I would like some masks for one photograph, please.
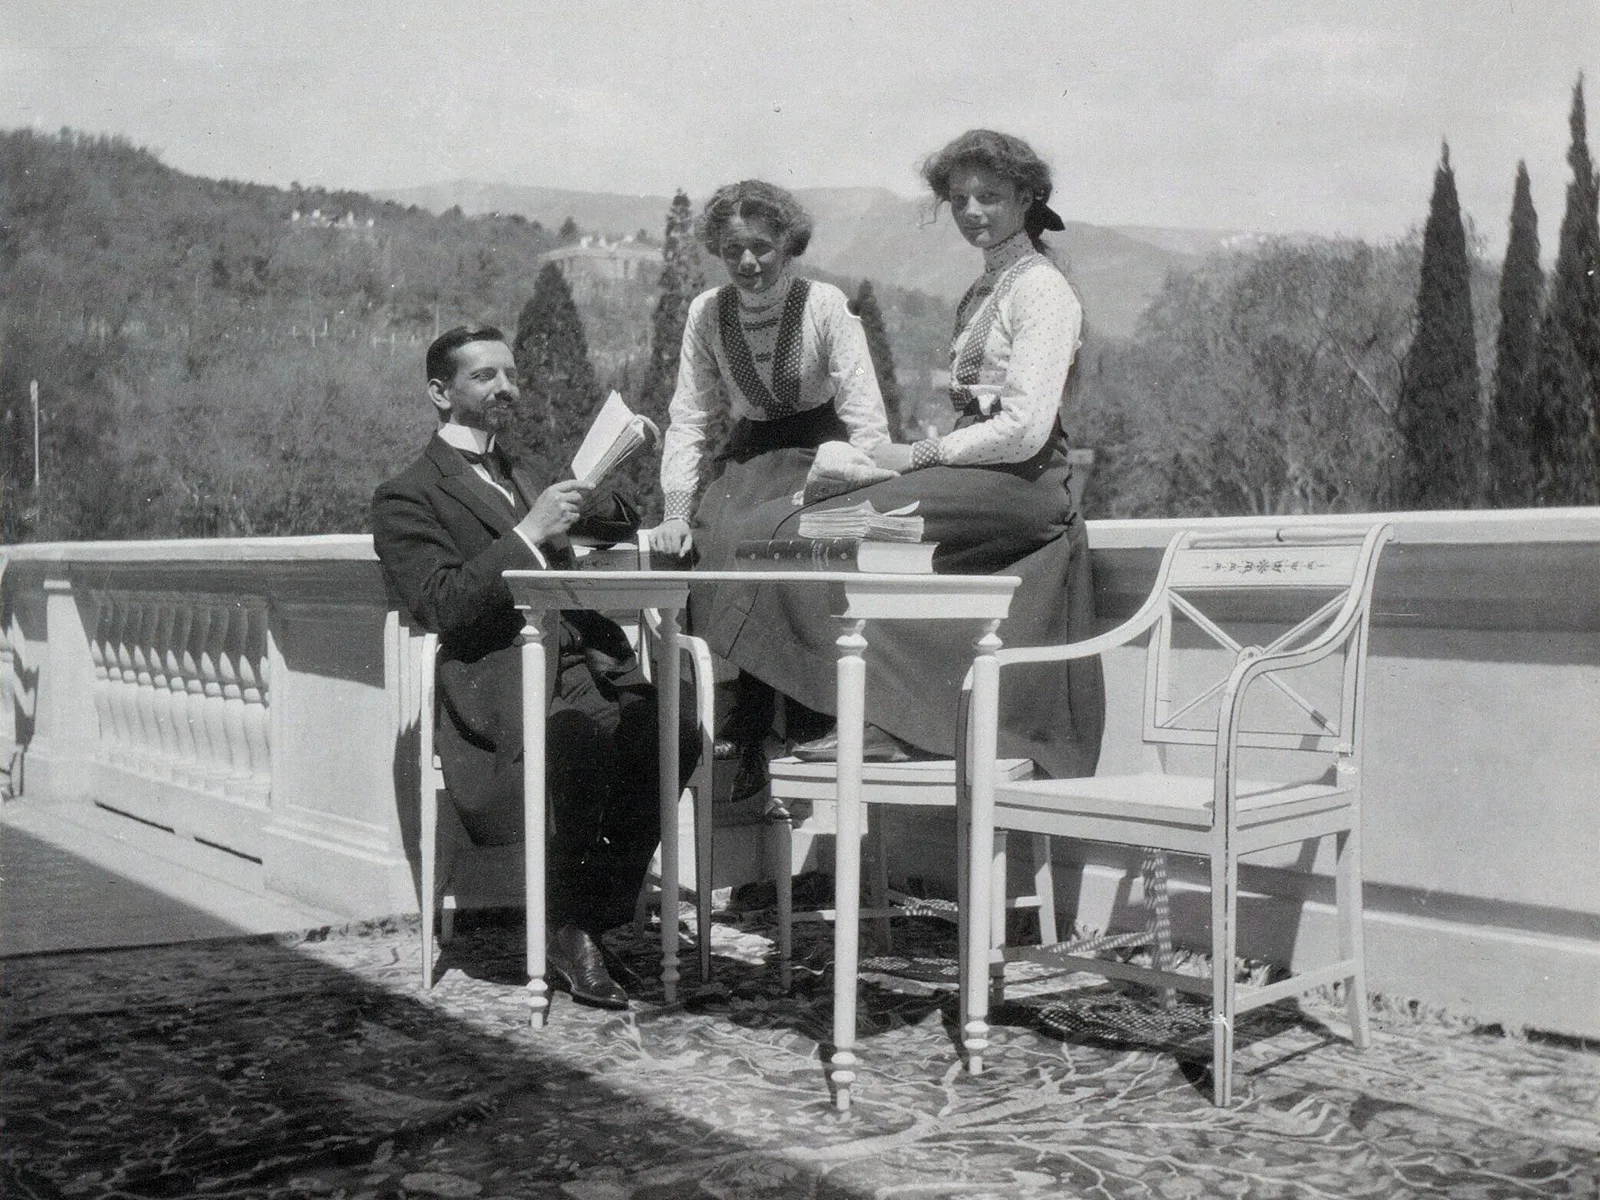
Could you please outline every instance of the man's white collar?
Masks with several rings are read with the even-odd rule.
[[[451,422],[438,427],[438,436],[453,448],[475,454],[485,454],[494,447],[494,435],[486,431],[473,427]]]

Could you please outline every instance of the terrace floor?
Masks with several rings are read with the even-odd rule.
[[[1600,1054],[1581,1047],[1501,1035],[1433,1014],[1376,1008],[1374,1045],[1359,1054],[1342,1038],[1335,1010],[1313,998],[1252,1014],[1241,1024],[1236,1105],[1223,1112],[1209,1105],[1207,1015],[1191,1004],[1167,1014],[1147,997],[1083,976],[1022,979],[999,1014],[988,1073],[964,1076],[954,1050],[954,936],[937,922],[905,922],[892,953],[865,960],[855,1110],[843,1117],[831,1109],[822,1065],[832,1006],[825,930],[796,936],[805,963],[791,995],[779,991],[765,914],[722,913],[713,929],[714,980],[701,982],[689,954],[682,1002],[668,1006],[650,983],[625,1015],[581,1008],[558,994],[547,1030],[527,1028],[517,914],[464,915],[435,990],[421,991],[416,919],[346,925],[228,888],[190,866],[113,853],[95,822],[64,822],[14,801],[0,810],[4,876],[0,1193],[7,1197],[482,1197],[590,1200],[763,1200],[781,1197],[1594,1197],[1600,1194]],[[651,971],[651,940],[619,931],[612,947],[642,975]]]

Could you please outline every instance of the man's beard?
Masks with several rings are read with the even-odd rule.
[[[516,423],[518,400],[508,393],[501,393],[485,402],[482,411],[482,419],[486,428],[493,434],[500,435],[512,430]]]

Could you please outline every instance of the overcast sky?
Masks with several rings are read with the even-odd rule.
[[[1094,0],[853,3],[725,0],[495,3],[460,0],[0,0],[0,126],[121,133],[181,170],[208,176],[372,189],[461,178],[601,191],[704,194],[719,183],[754,175],[796,186],[880,186],[915,195],[919,159],[965,127],[990,126],[1027,136],[1054,164],[1062,214],[1097,223],[1395,236],[1424,218],[1441,138],[1448,138],[1464,206],[1491,242],[1502,242],[1517,158],[1527,159],[1547,251],[1553,249],[1569,172],[1564,162],[1571,85],[1584,69],[1593,115],[1600,47],[1600,0],[1406,0],[1297,3],[1286,0]]]

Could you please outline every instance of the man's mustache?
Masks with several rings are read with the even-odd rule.
[[[496,393],[484,402],[482,412],[485,423],[495,432],[499,432],[509,425],[517,411],[519,398],[517,394],[508,391]]]

